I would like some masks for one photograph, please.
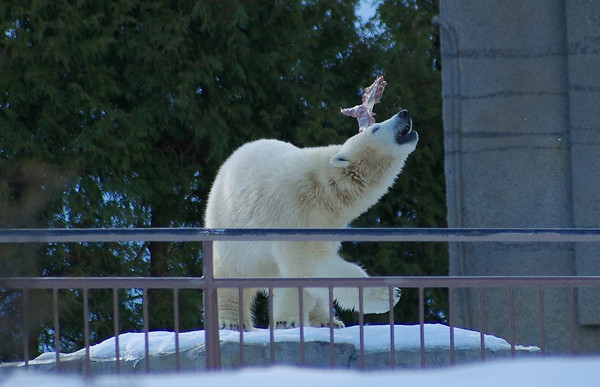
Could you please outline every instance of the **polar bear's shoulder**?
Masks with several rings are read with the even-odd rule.
[[[236,152],[253,152],[257,151],[266,150],[273,152],[282,152],[289,151],[298,150],[299,148],[292,144],[284,141],[273,139],[260,139],[253,141],[249,142],[241,146]]]
[[[230,158],[229,163],[243,163],[258,164],[267,163],[271,164],[284,163],[289,163],[293,165],[309,163],[319,163],[326,160],[325,166],[329,164],[329,159],[340,147],[340,145],[334,145],[319,147],[300,148],[290,143],[278,140],[270,139],[259,139],[245,144],[236,150]]]
[[[296,152],[300,149],[292,144],[283,141],[271,139],[262,139],[250,142],[243,145],[234,152],[230,158],[231,160],[240,159],[251,159],[267,157],[278,157],[287,156],[292,153]]]

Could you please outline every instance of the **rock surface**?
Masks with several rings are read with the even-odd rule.
[[[273,365],[288,365],[305,366],[313,368],[332,368],[331,345],[327,342],[304,342],[305,360],[300,359],[300,344],[296,342],[277,342],[273,344],[274,361],[271,357],[271,344],[245,343],[243,349],[243,362],[240,356],[240,344],[236,342],[221,342],[221,364],[223,369],[234,369],[242,367],[257,367]],[[95,375],[120,373],[124,374],[152,372],[169,372],[177,370],[177,354],[173,352],[151,354],[148,361],[144,358],[121,360],[117,363],[115,359],[103,359],[91,358],[89,364],[89,373]],[[364,364],[361,364],[361,352],[351,343],[337,343],[333,345],[334,357],[333,367],[343,369],[369,369],[382,369],[391,368],[391,360],[390,351],[364,351]],[[184,371],[205,371],[205,346],[202,344],[179,352],[179,370]],[[85,351],[72,354],[61,354],[59,366],[62,372],[86,374],[88,369]],[[395,350],[395,368],[416,368],[421,366],[421,348]],[[451,364],[450,348],[428,348],[424,355],[425,367],[439,367]],[[454,350],[456,363],[481,361],[481,351],[477,348],[468,349],[460,348]],[[43,371],[56,371],[55,358],[37,360],[28,361],[29,369]],[[511,356],[511,350],[492,351],[488,349],[485,353],[485,359],[507,358]],[[4,372],[25,367],[24,362],[0,363],[0,370]],[[530,356],[538,353],[529,348],[516,347],[515,356]]]

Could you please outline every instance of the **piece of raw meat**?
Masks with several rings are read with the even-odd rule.
[[[357,118],[359,125],[359,133],[371,125],[375,123],[373,108],[376,103],[378,103],[381,98],[387,83],[381,75],[373,83],[373,84],[366,88],[362,97],[362,104],[349,108],[342,108],[341,111],[342,114]]]

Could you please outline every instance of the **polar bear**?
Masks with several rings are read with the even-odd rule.
[[[403,167],[406,159],[415,148],[418,141],[418,134],[412,130],[412,120],[407,110],[403,110],[383,122],[373,124],[347,140],[344,144],[321,147],[301,148],[282,141],[264,139],[248,143],[237,149],[221,167],[210,191],[205,218],[207,228],[343,228],[374,204],[385,194]],[[214,242],[214,273],[216,278],[235,277],[369,277],[362,268],[341,258],[338,254],[340,244],[336,242],[236,242]],[[302,318],[305,326],[329,326],[329,294],[327,289],[309,287],[303,291],[303,316],[299,316],[298,290],[294,288],[277,288],[273,294],[274,321],[277,328],[298,327]],[[219,325],[221,329],[252,329],[251,305],[258,289],[243,289],[243,305],[238,304],[238,289],[218,289]],[[365,288],[363,295],[364,313],[385,313],[390,309],[389,288]],[[335,288],[333,294],[340,307],[346,309],[358,309],[358,288]],[[243,308],[243,327],[239,327],[239,307]],[[394,304],[398,301],[400,294],[398,288],[394,293]],[[343,327],[343,323],[335,318],[335,327]]]

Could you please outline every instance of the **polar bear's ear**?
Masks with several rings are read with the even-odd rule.
[[[343,168],[347,167],[350,164],[349,159],[349,155],[342,151],[340,151],[331,158],[330,162],[334,167]]]

